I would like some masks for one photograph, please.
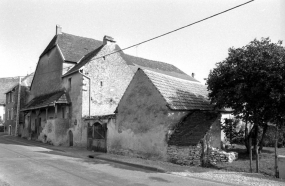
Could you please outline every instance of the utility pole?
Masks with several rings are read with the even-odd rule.
[[[18,93],[17,104],[17,108],[16,121],[15,132],[15,136],[18,136],[18,131],[20,112],[20,102],[21,88],[21,77],[19,77],[19,82]]]

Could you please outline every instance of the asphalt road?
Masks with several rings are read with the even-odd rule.
[[[169,174],[153,172],[145,170],[111,162],[85,158],[78,158],[66,156],[62,152],[58,153],[48,147],[38,146],[34,143],[30,144],[27,140],[27,144],[18,142],[5,137],[4,133],[0,134],[0,186],[6,185],[17,186],[92,186],[125,186],[132,185],[137,186],[158,185],[169,186],[167,185],[184,186],[190,186],[191,185],[196,186],[205,185],[209,186],[224,185],[221,183],[214,182],[186,177],[181,177]]]

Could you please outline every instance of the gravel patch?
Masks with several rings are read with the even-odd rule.
[[[285,185],[285,181],[283,180],[276,179],[259,174],[249,173],[234,172],[216,171],[212,171],[210,172],[199,173],[187,172],[172,172],[171,174],[182,176],[187,176],[205,179],[208,179],[223,182],[241,185],[258,186],[283,186]]]

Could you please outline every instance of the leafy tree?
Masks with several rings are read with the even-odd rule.
[[[284,120],[285,86],[285,54],[285,49],[281,46],[282,42],[274,43],[273,44],[269,38],[263,38],[260,40],[255,39],[245,46],[241,48],[230,48],[228,57],[223,61],[216,64],[216,68],[210,72],[207,82],[211,102],[219,108],[228,107],[234,109],[233,114],[247,123],[245,124],[251,123],[254,125],[250,131],[245,131],[245,143],[248,150],[248,138],[251,137],[255,140],[253,142],[256,153],[258,149],[258,141],[259,127],[263,128],[262,140],[267,129],[267,125],[268,121],[275,122],[282,126]],[[258,159],[258,152],[257,155],[257,161]]]
[[[230,119],[226,118],[223,123],[222,127],[221,127],[225,134],[227,139],[230,143],[230,144],[235,143],[241,143],[241,139],[243,138],[244,132],[243,130],[238,130],[239,120],[235,119]]]

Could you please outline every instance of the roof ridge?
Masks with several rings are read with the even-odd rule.
[[[151,73],[159,74],[163,76],[167,76],[165,77],[169,78],[167,77],[171,78],[184,81],[187,82],[196,84],[201,85],[206,87],[206,85],[204,85],[200,82],[196,81],[192,81],[185,79],[184,79],[177,77],[171,76],[167,74],[162,73],[148,69],[140,69],[144,71],[149,71]]]
[[[165,62],[155,60],[149,59],[143,57],[139,57],[124,53],[126,55],[137,58],[146,60],[154,62],[162,63],[165,64],[170,65],[178,69],[175,65]],[[185,74],[182,70],[181,73],[182,71],[185,75],[186,73]]]
[[[89,38],[90,37],[78,36],[79,35],[69,34],[69,33],[62,32],[61,34],[66,34],[66,35],[75,36],[75,37],[85,38],[85,39],[90,39],[91,40],[99,41],[103,43],[102,41],[93,38]],[[60,35],[60,34],[59,35]]]

